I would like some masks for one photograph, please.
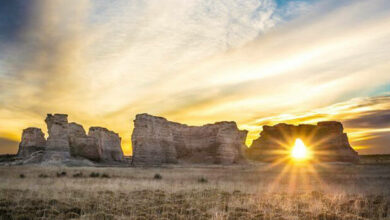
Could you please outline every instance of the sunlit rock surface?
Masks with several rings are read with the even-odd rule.
[[[23,130],[21,141],[19,145],[18,156],[19,157],[26,158],[37,152],[42,151],[45,149],[46,141],[44,135],[44,134],[40,128],[30,127]]]
[[[359,158],[357,153],[350,145],[348,139],[347,134],[343,132],[343,127],[340,122],[332,121],[323,121],[325,122],[320,122],[315,125],[302,124],[297,126],[283,123],[272,126],[264,126],[259,138],[253,141],[252,145],[247,151],[247,155],[250,159],[265,161],[271,161],[288,159],[289,153],[289,149],[294,143],[297,138],[302,139],[307,146],[310,147],[313,154],[312,156],[314,160],[333,162],[358,162]]]
[[[138,165],[157,165],[167,163],[197,163],[220,164],[230,164],[242,162],[244,158],[242,152],[245,146],[245,142],[247,131],[239,131],[235,122],[218,122],[214,124],[209,124],[202,126],[189,126],[169,121],[164,118],[145,114],[139,114],[134,121],[134,128],[132,136],[133,156],[133,164]]]

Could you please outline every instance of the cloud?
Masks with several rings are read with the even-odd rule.
[[[372,111],[369,111],[362,115],[358,118],[352,119],[347,120],[344,122],[347,126],[357,128],[375,128],[390,127],[390,110],[376,110]]]
[[[390,128],[389,131],[385,132],[373,132],[369,133],[369,131],[365,136],[364,134],[364,138],[353,141],[352,144],[358,149],[361,154],[390,154]]]
[[[27,25],[28,21],[28,17],[29,11],[28,7],[30,6],[29,2],[21,0],[5,0],[0,7],[0,42],[8,43],[8,44],[18,40],[20,36],[19,37],[19,32]]]
[[[17,116],[25,114],[37,120],[43,118],[47,112],[61,112],[68,113],[76,120],[88,125],[112,126],[114,130],[120,128],[121,134],[127,129],[127,125],[116,125],[124,119],[106,122],[102,116],[118,111],[128,105],[133,106],[137,103],[144,106],[139,108],[146,110],[148,106],[159,104],[154,101],[149,104],[147,100],[154,87],[157,94],[161,79],[174,77],[180,69],[220,52],[243,45],[275,25],[272,16],[275,10],[275,4],[270,0],[220,1],[193,0],[184,2],[179,0],[157,1],[116,1],[109,4],[105,1],[80,1],[76,4],[71,4],[67,1],[43,1],[22,2],[2,4],[1,11],[6,11],[11,8],[24,13],[16,17],[12,12],[1,17],[20,22],[19,27],[13,23],[5,23],[0,30],[8,36],[17,36],[19,40],[12,42],[3,39],[0,43],[1,52],[0,59],[0,101],[1,117],[8,122],[7,127],[2,130],[14,131],[27,123]],[[11,121],[19,121],[18,125]]]
[[[85,0],[72,5],[67,1],[46,1],[32,1],[21,25],[13,31],[21,38],[10,44],[1,39],[0,70],[0,118],[5,125],[0,128],[0,135],[17,140],[24,125],[45,127],[42,122],[46,114],[51,112],[68,113],[71,121],[76,121],[86,126],[100,125],[119,132],[123,139],[127,150],[130,151],[131,120],[137,113],[146,112],[167,117],[172,120],[196,125],[223,120],[235,120],[243,127],[257,126],[256,121],[261,120],[271,122],[275,116],[297,115],[348,100],[352,98],[377,95],[376,91],[390,82],[389,70],[390,50],[390,4],[383,0],[342,2],[334,1],[313,3],[309,1],[293,1],[281,7],[272,0],[218,1],[195,0],[183,1],[178,0],[156,1],[119,1]],[[314,120],[312,115],[306,115],[304,120]],[[15,26],[8,23],[2,31]],[[8,36],[15,35],[7,30]],[[317,117],[327,117],[321,114]]]
[[[81,1],[77,4],[70,4],[66,1],[44,1],[30,2],[28,12],[24,20],[28,20],[17,33],[22,38],[18,43],[2,48],[4,52],[0,59],[5,68],[0,73],[1,80],[0,87],[2,100],[14,100],[13,105],[7,102],[7,108],[34,111],[38,114],[43,114],[48,111],[62,111],[73,110],[71,105],[76,105],[83,113],[98,114],[110,112],[135,101],[136,97],[126,95],[136,90],[138,96],[145,97],[150,89],[158,86],[163,78],[175,77],[180,69],[221,51],[240,46],[253,39],[266,30],[275,25],[272,16],[276,5],[270,0],[223,1],[188,1],[168,0],[162,6],[160,1],[116,1],[108,5],[106,1]],[[19,103],[26,94],[31,98]]]
[[[57,107],[65,110],[69,109],[69,98],[73,101],[78,100],[71,97],[80,92],[78,82],[78,78],[82,78],[81,72],[82,62],[82,49],[85,42],[81,35],[82,29],[81,25],[84,18],[84,12],[87,8],[86,1],[79,1],[77,7],[73,7],[64,1],[33,1],[27,4],[29,9],[24,19],[28,20],[18,32],[19,40],[12,44],[3,46],[3,52],[1,60],[5,68],[0,71],[1,82],[0,85],[1,97],[4,101],[0,104],[4,107],[18,111],[25,111],[34,112],[38,115],[43,114],[47,110],[52,108],[53,103],[56,103]]]

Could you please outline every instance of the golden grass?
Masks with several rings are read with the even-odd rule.
[[[162,168],[91,168],[29,167],[25,166],[15,167],[0,167],[0,219],[67,219],[71,218],[82,219],[390,219],[390,166],[334,165],[313,167],[315,172],[304,166],[287,171],[282,165],[270,168],[266,165],[230,166],[169,166]],[[107,179],[101,177],[102,173],[109,175]],[[56,175],[65,171],[66,175]],[[81,173],[78,178],[72,176]],[[155,177],[158,173],[161,178]],[[19,175],[24,174],[24,179]],[[101,174],[97,178],[96,173]]]

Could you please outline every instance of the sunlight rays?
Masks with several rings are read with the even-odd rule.
[[[297,138],[295,144],[291,150],[291,156],[296,160],[300,160],[300,161],[309,159],[311,156],[311,154],[301,139]]]
[[[281,186],[287,186],[286,192],[292,194],[296,193],[302,190],[315,190],[310,188],[312,182],[314,181],[318,183],[318,185],[323,186],[324,181],[319,173],[320,169],[331,169],[331,165],[325,163],[321,163],[320,157],[323,157],[330,154],[330,152],[323,148],[328,138],[324,138],[314,141],[314,137],[316,136],[318,131],[315,128],[313,131],[306,133],[305,132],[299,133],[287,133],[281,129],[281,134],[282,138],[270,137],[272,144],[282,146],[283,149],[279,150],[274,150],[271,152],[275,154],[274,160],[266,166],[266,170],[280,169],[278,175],[271,181],[269,191],[270,192],[278,191]]]

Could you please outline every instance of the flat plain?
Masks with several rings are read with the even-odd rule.
[[[369,165],[365,164],[356,165],[335,163],[331,164],[297,164],[293,165],[283,164],[278,165],[258,163],[254,164],[229,166],[207,166],[181,165],[150,168],[134,167],[60,167],[28,166],[0,167],[0,219],[390,219],[390,165],[384,164]]]

